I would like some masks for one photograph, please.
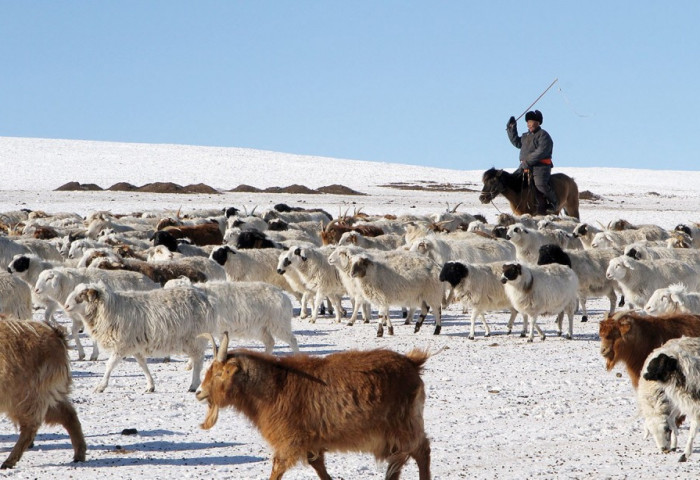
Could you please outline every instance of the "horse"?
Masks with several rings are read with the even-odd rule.
[[[492,168],[483,173],[482,181],[484,185],[478,200],[483,204],[490,202],[501,193],[509,202],[514,215],[532,214],[537,215],[537,208],[535,194],[535,187],[528,182],[522,173],[512,173],[499,169]],[[579,219],[579,193],[577,184],[572,178],[562,173],[551,174],[550,183],[557,196],[557,203],[555,210],[557,215],[563,209],[567,215]]]

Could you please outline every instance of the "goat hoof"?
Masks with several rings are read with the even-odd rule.
[[[441,326],[439,325],[437,325],[433,333],[435,335],[439,335],[441,331]]]
[[[13,468],[14,465],[6,462],[4,462],[0,467],[0,469],[8,469]]]
[[[417,323],[414,328],[414,333],[420,332],[419,331],[421,327],[421,324]]]
[[[407,317],[404,323],[404,325],[409,325],[410,323],[410,319],[408,318]]]
[[[394,335],[394,331],[393,326],[392,327],[388,327],[388,334],[393,336]]]
[[[687,460],[687,458],[685,454],[682,454],[678,461],[682,463],[682,462],[686,462]]]
[[[583,316],[582,316],[581,320],[582,324],[583,322],[587,322],[588,321],[588,317],[585,315]]]

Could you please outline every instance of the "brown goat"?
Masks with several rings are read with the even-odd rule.
[[[378,226],[364,224],[360,225],[353,225],[345,221],[340,221],[336,219],[327,224],[321,231],[321,238],[323,245],[337,244],[344,233],[351,231],[355,231],[366,237],[376,237],[384,234],[384,231]]]
[[[193,244],[198,246],[213,245],[221,245],[223,242],[223,234],[217,221],[195,225],[167,226],[161,230],[171,233],[176,238],[189,238]]]
[[[160,283],[162,287],[167,281],[181,277],[187,277],[191,282],[196,283],[207,281],[207,275],[203,272],[186,265],[182,265],[170,262],[156,263],[152,263],[136,259],[125,258],[121,262],[105,261],[100,261],[96,266],[101,269],[108,270],[125,270],[138,272],[143,274],[155,282]]]
[[[82,430],[77,414],[68,397],[72,381],[65,334],[58,326],[50,325],[43,322],[4,320],[0,322],[0,382],[3,386],[3,392],[0,396],[0,412],[5,413],[20,430],[20,435],[8,458],[2,464],[1,469],[13,468],[33,441],[42,423],[61,425],[68,431],[74,451],[73,462],[85,461],[86,447]]]
[[[322,480],[331,480],[324,463],[324,453],[335,451],[355,451],[373,453],[376,459],[389,462],[385,479],[395,480],[399,478],[403,466],[411,456],[417,462],[420,480],[430,479],[430,445],[424,431],[423,408],[425,398],[424,385],[419,373],[429,356],[425,351],[414,350],[405,355],[386,350],[352,351],[336,353],[323,357],[300,355],[279,358],[247,350],[227,352],[228,336],[225,332],[219,350],[213,345],[215,358],[196,394],[197,398],[208,403],[209,408],[202,428],[209,429],[217,422],[219,408],[232,407],[241,412],[255,425],[274,450],[273,462],[270,480],[279,480],[286,471],[301,460],[308,462]]]
[[[606,367],[609,371],[619,362],[625,362],[628,374],[635,389],[638,387],[639,379],[643,365],[648,355],[656,348],[664,344],[667,340],[685,335],[695,337],[700,336],[700,316],[685,314],[674,314],[655,317],[631,311],[623,311],[608,316],[600,322],[599,335],[601,340],[600,353],[606,360]]]

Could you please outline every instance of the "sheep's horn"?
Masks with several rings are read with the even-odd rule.
[[[227,358],[228,347],[229,339],[228,335],[228,331],[224,331],[222,336],[220,342],[219,350],[216,359],[221,362],[225,362]]]

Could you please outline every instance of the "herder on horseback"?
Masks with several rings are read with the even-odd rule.
[[[548,133],[540,127],[543,120],[542,113],[538,110],[527,112],[525,116],[528,132],[518,137],[516,118],[512,115],[507,124],[507,133],[511,142],[515,147],[520,149],[520,166],[513,174],[522,173],[527,180],[534,182],[536,196],[537,214],[549,214],[556,213],[557,198],[554,190],[550,184],[550,178],[553,165],[552,161],[553,143],[552,139]]]

